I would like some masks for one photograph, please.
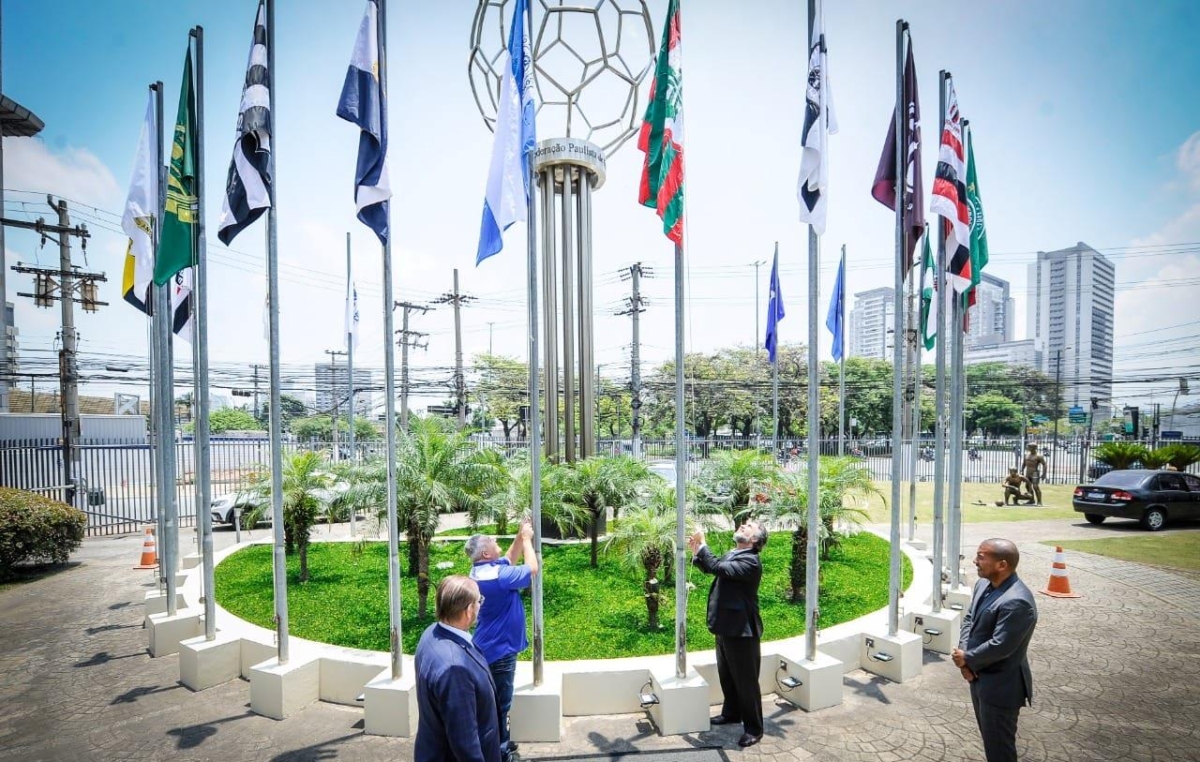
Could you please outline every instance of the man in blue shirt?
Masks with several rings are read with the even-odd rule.
[[[524,606],[519,591],[530,586],[533,575],[539,574],[539,561],[532,544],[533,532],[531,522],[527,520],[521,524],[517,537],[503,556],[496,539],[488,535],[476,534],[468,538],[465,549],[473,564],[470,576],[478,585],[485,602],[480,609],[473,640],[487,660],[496,688],[496,698],[502,755],[506,760],[517,747],[509,739],[508,714],[512,703],[517,655],[528,647]]]

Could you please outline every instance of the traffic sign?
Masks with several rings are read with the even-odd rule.
[[[1073,424],[1087,422],[1087,415],[1082,407],[1078,406],[1072,406],[1068,411],[1068,421]]]

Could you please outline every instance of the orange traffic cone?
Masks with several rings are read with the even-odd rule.
[[[158,563],[156,551],[156,546],[153,527],[149,526],[145,528],[145,535],[140,564],[133,567],[135,569],[154,569],[158,567]]]
[[[1062,546],[1056,546],[1054,559],[1047,587],[1039,592],[1053,597],[1062,598],[1079,598],[1083,596],[1072,592],[1067,573],[1064,552]]]

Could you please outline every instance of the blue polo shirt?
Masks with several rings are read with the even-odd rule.
[[[485,561],[474,564],[470,574],[471,578],[476,581],[485,600],[479,612],[474,635],[474,643],[481,651],[489,664],[507,656],[521,652],[528,647],[524,607],[519,591],[530,586],[532,574],[527,564],[513,566],[506,557],[494,561]]]

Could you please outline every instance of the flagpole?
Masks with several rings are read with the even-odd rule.
[[[839,457],[845,457],[846,432],[845,427],[845,360],[847,348],[845,340],[845,332],[846,316],[845,312],[846,278],[845,264],[846,260],[846,245],[843,243],[841,251],[840,275],[842,279],[841,288],[841,296],[839,330],[840,334],[839,339],[841,350],[838,360],[839,364],[839,429],[838,452]]]
[[[171,387],[170,346],[170,300],[167,285],[158,286],[151,282],[148,296],[153,302],[152,329],[156,367],[155,379],[158,403],[156,413],[158,472],[159,488],[157,494],[160,533],[157,541],[160,586],[165,587],[168,615],[176,615],[175,575],[169,555],[169,535],[173,530],[171,515],[174,485],[173,457],[174,453],[173,399]],[[158,174],[158,198],[156,206],[157,213],[153,239],[154,254],[157,258],[165,207],[165,149],[163,131],[163,84],[159,80],[151,87],[155,91],[156,147],[155,167]]]
[[[911,392],[906,398],[907,403],[906,408],[907,418],[904,425],[909,429],[909,443],[907,451],[907,473],[909,485],[909,504],[907,528],[907,541],[911,543],[915,541],[916,516],[916,493],[917,473],[919,465],[919,438],[918,434],[919,408],[919,357],[918,353],[920,339],[919,334],[920,323],[917,296],[918,286],[916,277],[907,277],[906,316],[910,326],[905,333],[905,342],[907,366],[905,377],[906,387],[911,378]],[[906,266],[912,266],[910,261]],[[914,416],[914,410],[918,411]]]
[[[525,158],[526,185],[527,189],[527,294],[529,347],[528,351],[529,379],[528,431],[531,475],[530,514],[534,534],[533,545],[541,568],[542,545],[541,528],[541,463],[540,398],[538,300],[538,271],[536,187],[534,181],[534,152],[530,151]],[[533,632],[532,654],[533,658],[533,683],[535,688],[541,686],[544,680],[544,641],[543,578],[540,574],[533,577],[531,585]],[[527,40],[532,28],[532,12],[530,3],[525,3]],[[552,187],[545,192],[552,193]]]
[[[351,465],[355,465],[357,461],[357,455],[355,437],[355,403],[356,397],[354,383],[354,334],[357,311],[356,295],[352,279],[351,248],[351,233],[347,230],[346,237],[347,295],[348,304],[346,305],[349,319],[346,328],[347,355],[348,361],[349,427],[348,439],[350,454]],[[352,506],[349,511],[350,537],[356,536],[356,511]]]
[[[197,26],[190,32],[195,41],[196,140],[197,196],[197,243],[193,300],[195,311],[194,319],[196,411],[194,451],[197,491],[196,510],[200,529],[204,599],[205,640],[215,640],[215,591],[211,502],[211,489],[209,423],[209,369],[207,313],[207,283],[204,162],[204,58],[203,27]]]
[[[772,362],[773,418],[773,424],[771,440],[773,458],[778,462],[779,454],[778,440],[779,436],[779,389],[778,366],[778,325],[776,315],[781,297],[778,288],[778,242],[776,240],[772,272],[774,277],[771,286],[775,290],[769,302],[769,308],[772,312],[771,319],[767,323],[775,325],[775,356]]]
[[[807,530],[805,598],[805,629],[806,659],[811,662],[817,659],[817,621],[819,617],[819,560],[818,541],[820,526],[819,501],[819,425],[820,419],[818,378],[819,250],[820,240],[811,220],[808,227],[808,342],[807,375],[808,397],[807,426]],[[816,27],[817,0],[807,0],[808,40],[813,40]],[[828,114],[822,110],[812,128],[826,130]],[[825,102],[826,93],[821,92],[821,103]],[[823,36],[817,44],[824,46]]]
[[[391,677],[397,681],[402,676],[401,629],[401,612],[396,459],[396,420],[394,378],[393,309],[393,295],[391,241],[393,236],[389,202],[386,207],[386,228],[388,233],[383,244],[383,283],[385,375],[385,401],[387,440],[387,503],[389,534],[389,592]],[[378,0],[377,29],[380,86],[385,104],[387,100],[386,0]]]
[[[889,596],[888,613],[888,636],[895,636],[899,626],[899,603],[901,580],[900,535],[901,505],[900,473],[902,465],[900,441],[903,424],[903,380],[902,376],[904,313],[900,306],[903,290],[905,249],[904,212],[904,190],[906,139],[904,75],[907,23],[900,19],[897,23],[897,68],[895,120],[896,148],[896,220],[895,241],[896,253],[894,266],[893,399],[891,449],[891,507]]]
[[[935,393],[936,447],[934,471],[933,578],[934,583],[932,609],[935,613],[940,611],[943,601],[942,573],[945,567],[945,518],[944,514],[946,467],[946,373],[945,330],[949,283],[946,277],[946,252],[944,226],[941,221],[934,221],[934,227],[937,237],[937,257],[934,276],[935,292],[933,296],[938,302],[936,336]],[[946,84],[949,72],[942,70],[939,76],[939,144],[945,125]]]
[[[949,337],[952,341],[951,378],[950,460],[949,507],[950,522],[949,529],[950,582],[952,589],[961,586],[962,549],[961,544],[961,499],[963,440],[963,410],[965,391],[965,381],[962,376],[963,360],[963,295],[952,289],[947,289],[953,302]]]
[[[289,634],[285,542],[282,496],[282,419],[280,387],[281,383],[279,299],[277,196],[278,178],[276,173],[278,141],[278,131],[273,129],[271,150],[268,155],[270,183],[269,187],[270,205],[267,211],[267,249],[269,336],[269,429],[271,460],[271,498],[274,541],[273,554],[273,584],[278,664],[286,664],[289,659]],[[268,72],[273,76],[275,71],[275,47],[274,0],[266,0]],[[269,89],[269,109],[273,122],[276,113],[275,88]]]
[[[675,391],[676,425],[675,437],[676,455],[676,612],[675,620],[676,676],[681,679],[687,675],[686,640],[687,585],[688,572],[685,547],[687,453],[685,448],[684,369],[684,250],[681,244],[675,245]]]

